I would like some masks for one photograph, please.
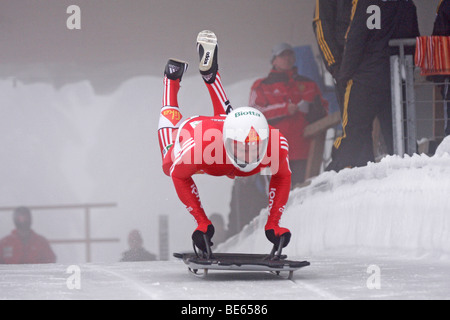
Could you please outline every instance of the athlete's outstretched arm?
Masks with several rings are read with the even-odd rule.
[[[172,179],[178,196],[181,201],[186,207],[188,211],[195,219],[199,227],[195,230],[200,230],[201,232],[206,233],[207,229],[211,222],[207,217],[201,203],[200,196],[196,185],[192,177],[182,178],[177,177],[172,175]]]
[[[291,184],[291,171],[289,166],[288,149],[288,144],[286,139],[281,135],[279,139],[278,157],[276,157],[279,162],[275,172],[273,174],[269,186],[269,216],[265,228],[267,238],[273,243],[277,245],[281,236],[286,235],[284,246],[288,244],[291,235],[289,229],[280,227],[279,222],[284,211],[289,197]]]

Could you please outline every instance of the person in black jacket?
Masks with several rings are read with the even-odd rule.
[[[438,7],[432,35],[435,36],[450,36],[450,0],[440,0]],[[450,76],[441,75],[437,76],[432,76],[428,79],[440,83],[444,83],[440,87],[443,99],[444,105],[444,111],[446,115],[446,119],[445,134],[446,136],[450,135]]]
[[[437,12],[436,18],[434,23],[433,34],[435,36],[450,36],[450,0],[440,0],[438,7]]]
[[[325,64],[326,69],[333,77],[335,81],[335,89],[341,112],[343,112],[343,103],[345,88],[345,83],[337,82],[337,77],[341,64],[345,43],[345,36],[350,23],[352,4],[352,0],[316,0],[315,15],[314,13],[313,27],[318,45],[319,51]]]
[[[389,40],[396,38],[412,38],[419,35],[416,10],[414,3],[410,0],[361,0],[353,2],[350,25],[347,31],[345,47],[341,65],[337,77],[338,81],[346,84],[344,97],[342,117],[343,135],[336,140],[333,147],[332,160],[326,170],[339,171],[348,167],[360,167],[374,161],[372,134],[372,128],[373,120],[378,117],[389,155],[393,153],[392,122],[390,74],[390,53]],[[370,26],[373,21],[378,22]],[[374,9],[379,8],[378,13]]]

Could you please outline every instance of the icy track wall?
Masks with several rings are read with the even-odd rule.
[[[370,163],[367,167],[343,170],[339,173],[327,172],[318,177],[306,188],[293,190],[280,225],[290,228],[292,235],[291,243],[284,251],[287,255],[303,257],[326,250],[352,247],[358,252],[375,249],[403,251],[421,256],[433,255],[442,258],[450,259],[450,138],[446,138],[433,158],[425,155],[402,158],[396,156],[388,157],[376,164]],[[227,252],[268,252],[271,247],[263,232],[268,213],[265,208],[243,231],[220,246],[217,250]]]

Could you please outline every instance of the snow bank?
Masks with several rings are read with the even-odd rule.
[[[292,191],[281,225],[290,228],[292,235],[291,243],[284,251],[290,256],[305,256],[325,250],[351,247],[359,252],[376,249],[412,252],[416,255],[437,255],[441,258],[450,256],[450,139],[446,139],[435,156],[417,155],[403,158],[395,156],[385,158],[379,164],[370,163],[367,167],[343,170],[339,173],[327,172],[314,179],[308,187]],[[263,230],[268,214],[265,208],[243,231],[219,247],[218,251],[231,252],[264,252],[270,250],[271,245],[265,238]]]

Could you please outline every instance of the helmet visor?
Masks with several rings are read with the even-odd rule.
[[[225,147],[228,154],[234,161],[239,167],[244,168],[249,165],[259,164],[262,160],[265,154],[267,147],[267,139],[259,141],[249,142],[241,142],[231,139],[227,139],[225,143]]]

